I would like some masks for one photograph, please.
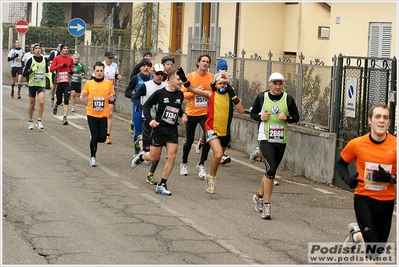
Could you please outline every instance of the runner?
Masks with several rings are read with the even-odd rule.
[[[82,91],[81,96],[82,101],[87,99],[87,120],[90,130],[91,135],[90,144],[90,166],[95,167],[97,166],[96,157],[97,147],[99,142],[103,142],[106,140],[107,128],[107,118],[109,115],[109,101],[113,101],[115,97],[115,92],[111,81],[104,79],[104,64],[101,62],[96,62],[93,66],[93,72],[95,76],[94,78],[86,82]]]
[[[134,168],[141,164],[144,160],[155,161],[160,158],[162,151],[162,147],[165,146],[167,151],[167,160],[165,164],[161,180],[156,187],[155,192],[164,195],[170,195],[172,194],[167,188],[166,184],[173,168],[178,147],[178,117],[182,117],[182,124],[187,123],[187,114],[184,113],[182,106],[184,99],[183,93],[179,90],[182,86],[182,82],[175,70],[172,70],[169,77],[167,86],[154,92],[143,105],[143,113],[146,121],[153,130],[152,135],[152,140],[149,152],[142,151],[135,157],[131,161],[131,167]],[[152,120],[151,109],[156,105],[156,111],[155,118]]]
[[[49,71],[48,66],[49,65],[48,60],[41,55],[41,45],[37,43],[33,45],[33,49],[34,55],[27,60],[24,71],[23,76],[25,77],[29,77],[28,81],[29,95],[29,105],[28,109],[29,119],[29,130],[34,130],[33,115],[35,108],[36,99],[36,95],[38,96],[39,104],[38,116],[37,120],[36,125],[39,129],[44,129],[42,122],[42,117],[44,109],[45,88],[46,82],[46,75]]]

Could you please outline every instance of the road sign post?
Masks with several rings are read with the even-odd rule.
[[[82,19],[78,18],[73,18],[68,24],[68,31],[71,35],[75,37],[79,37],[83,35],[85,33],[86,29],[86,24]]]

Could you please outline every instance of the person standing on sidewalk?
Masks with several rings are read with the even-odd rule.
[[[38,96],[39,104],[38,116],[37,120],[36,125],[39,129],[44,129],[42,122],[42,117],[44,109],[45,88],[46,82],[46,75],[49,71],[48,66],[48,60],[41,55],[41,45],[37,43],[33,45],[33,51],[34,55],[29,59],[26,62],[23,75],[25,77],[29,77],[28,81],[29,97],[30,102],[28,107],[29,121],[29,131],[34,129],[33,115],[35,107],[36,100],[36,96]]]
[[[295,123],[299,121],[299,113],[295,102],[292,96],[283,92],[284,78],[282,74],[275,72],[270,75],[268,83],[270,90],[258,94],[250,110],[250,114],[251,118],[259,122],[258,133],[258,146],[264,157],[264,162],[266,170],[263,176],[259,191],[252,197],[255,204],[255,211],[262,212],[261,218],[266,219],[271,219],[271,197],[274,185],[274,180],[277,169],[283,157],[286,146],[288,131],[288,123]]]
[[[162,80],[164,73],[164,66],[158,63],[154,65],[153,69],[154,71],[154,79],[143,83],[139,88],[132,96],[131,100],[139,109],[143,110],[143,105],[150,96],[156,91],[165,87],[168,84]],[[143,119],[142,130],[142,142],[143,150],[147,152],[150,151],[151,137],[152,129],[149,124],[149,121],[145,121],[144,113],[142,115]],[[154,185],[158,183],[156,182],[154,175],[155,171],[159,163],[160,158],[156,159],[158,160],[152,162],[149,173],[147,177],[147,183]],[[155,119],[156,109],[155,105],[150,111],[152,119]]]
[[[56,92],[57,100],[53,108],[53,114],[56,115],[57,113],[58,106],[62,103],[62,99],[64,99],[64,103],[63,110],[64,108],[63,116],[62,125],[68,125],[67,116],[69,108],[70,88],[71,90],[70,81],[70,76],[74,71],[74,66],[72,57],[68,55],[68,44],[64,43],[60,46],[61,54],[55,57],[51,65],[50,70],[51,72],[56,71]]]
[[[206,186],[206,191],[210,194],[215,194],[215,187],[217,171],[220,165],[220,161],[231,139],[230,130],[234,107],[239,114],[244,113],[244,109],[234,90],[231,86],[231,77],[227,72],[221,71],[216,74],[212,83],[211,84],[211,91],[202,90],[202,89],[194,87],[187,78],[182,68],[178,68],[178,74],[184,85],[191,93],[205,97],[208,101],[207,110],[207,118],[205,124],[205,133],[206,141],[213,150],[213,157],[209,174],[205,176]],[[207,144],[205,144],[202,153],[207,155],[209,151],[205,151]]]
[[[186,110],[188,118],[188,121],[186,125],[186,140],[183,146],[183,151],[182,160],[180,166],[180,175],[189,175],[188,162],[188,158],[195,136],[195,131],[198,124],[201,126],[203,132],[205,132],[205,122],[207,119],[207,97],[212,91],[211,84],[214,78],[214,74],[208,72],[211,62],[211,56],[208,54],[200,54],[196,63],[197,67],[197,71],[187,74],[187,78],[192,86],[201,90],[209,92],[205,96],[193,93],[186,88],[183,88],[184,97],[187,102],[186,106]]]
[[[116,79],[121,81],[122,77],[119,72],[118,66],[114,61],[113,63],[114,58],[114,54],[110,51],[108,51],[104,54],[105,58],[103,62],[101,62],[105,65],[104,72],[104,78],[110,80],[114,88],[115,88]],[[108,100],[110,101],[109,110],[110,114],[107,117],[107,136],[105,141],[104,144],[112,144],[110,136],[111,131],[112,127],[112,122],[114,110],[115,102],[115,98],[112,100]]]
[[[179,90],[182,86],[182,82],[175,70],[172,70],[169,76],[168,83],[164,88],[156,90],[147,100],[143,106],[143,113],[146,121],[152,129],[152,139],[149,153],[142,150],[141,152],[130,161],[131,168],[135,168],[145,160],[153,162],[161,157],[162,147],[165,146],[167,151],[167,160],[164,167],[161,180],[156,187],[155,192],[156,193],[164,195],[170,195],[172,194],[167,188],[166,184],[173,169],[178,147],[178,118],[181,117],[182,124],[187,123],[187,115],[183,110],[182,106],[184,99],[183,93]],[[152,118],[151,111],[155,105],[156,111],[155,118]]]
[[[397,179],[397,138],[387,131],[391,123],[391,112],[389,108],[386,104],[379,103],[373,106],[369,111],[368,118],[368,122],[370,126],[370,132],[362,136],[355,138],[348,142],[342,151],[340,158],[337,162],[336,169],[339,175],[342,179],[350,188],[354,189],[354,207],[357,223],[351,223],[348,225],[349,235],[348,239],[355,243],[363,242],[367,245],[369,243],[387,243],[391,227],[392,219],[395,203],[395,186]],[[348,170],[348,164],[354,161],[356,164],[356,174],[350,174]],[[369,260],[375,260],[376,254],[366,254]]]
[[[7,59],[9,63],[11,60],[11,75],[12,79],[11,84],[11,92],[10,97],[14,99],[14,89],[16,81],[17,79],[18,87],[18,99],[21,99],[21,95],[20,93],[22,86],[22,78],[23,64],[22,59],[25,53],[24,49],[22,48],[21,47],[20,40],[16,39],[14,42],[14,46],[9,52]]]
[[[90,130],[91,135],[90,144],[90,161],[89,163],[91,167],[97,167],[96,157],[97,147],[99,142],[103,142],[106,140],[107,128],[107,118],[109,115],[109,110],[110,106],[109,102],[114,100],[115,96],[114,88],[112,82],[104,78],[104,64],[101,62],[96,62],[93,67],[94,78],[86,82],[82,91],[81,96],[82,101],[87,99],[87,120]]]
[[[80,61],[80,55],[76,53],[72,56],[74,67],[74,72],[71,76],[71,106],[72,104],[71,112],[75,112],[76,108],[75,104],[76,102],[76,97],[80,97],[81,90],[81,86],[82,78],[83,78],[85,74],[85,70],[84,66]]]

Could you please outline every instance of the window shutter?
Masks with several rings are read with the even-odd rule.
[[[392,28],[391,23],[370,23],[370,27],[369,50],[369,57],[390,57],[391,51]]]
[[[211,3],[211,7],[210,22],[210,42],[214,42],[216,39],[217,20],[218,8],[218,3]]]
[[[202,3],[200,3],[196,2],[195,5],[194,25],[194,38],[196,39],[198,38],[199,40],[202,36],[202,18],[203,8]]]

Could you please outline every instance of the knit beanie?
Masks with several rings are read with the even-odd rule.
[[[226,60],[221,59],[221,60],[218,61],[216,70],[219,71],[221,69],[223,69],[227,70],[228,69],[228,65],[226,61]]]

